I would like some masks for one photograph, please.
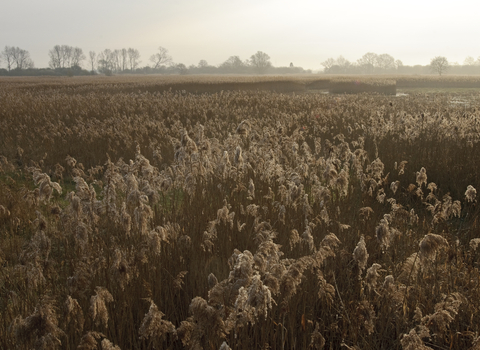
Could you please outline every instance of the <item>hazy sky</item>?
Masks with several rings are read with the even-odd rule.
[[[142,66],[150,63],[149,58],[160,45],[167,48],[175,63],[196,64],[203,58],[211,65],[217,65],[236,54],[244,61],[259,50],[269,54],[274,66],[285,66],[292,62],[297,66],[317,70],[322,69],[321,63],[328,58],[342,56],[351,61],[355,61],[367,52],[387,53],[407,65],[428,64],[433,56],[445,56],[449,61],[462,63],[467,56],[480,57],[480,1],[408,0],[399,1],[375,0],[333,0],[329,1],[309,0],[284,1],[280,0],[108,0],[86,0],[82,1],[60,0],[13,0],[2,2],[0,16],[0,47],[16,46],[29,51],[36,67],[48,67],[48,52],[54,45],[63,44],[80,47],[85,52],[134,47],[140,51]]]

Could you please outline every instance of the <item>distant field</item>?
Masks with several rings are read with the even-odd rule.
[[[119,76],[107,77],[103,76],[62,78],[52,77],[17,77],[1,78],[0,84],[25,89],[46,88],[51,89],[67,87],[79,92],[83,89],[90,90],[93,86],[97,89],[104,90],[112,89],[128,92],[146,91],[150,92],[171,90],[176,91],[182,90],[195,93],[212,92],[218,92],[224,90],[235,90],[254,91],[258,90],[282,92],[302,92],[312,90],[331,90],[338,93],[344,92],[348,93],[376,91],[382,93],[391,94],[393,85],[397,90],[414,89],[454,89],[480,89],[480,76],[360,76],[336,76],[317,75],[280,76],[208,75],[164,76],[139,75],[129,76]],[[343,84],[346,90],[338,89]],[[359,85],[364,85],[364,89],[359,89]]]
[[[480,213],[477,190],[480,186],[480,104],[476,77],[329,77],[313,76],[278,77],[192,76],[53,78],[0,78],[0,316],[0,349],[403,349],[479,349],[480,340]],[[357,94],[329,94],[332,88]]]
[[[397,88],[397,93],[407,92],[414,93],[423,93],[432,94],[441,93],[458,94],[460,95],[465,94],[480,93],[480,87],[403,87],[401,88]]]

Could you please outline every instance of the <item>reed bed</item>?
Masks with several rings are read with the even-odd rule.
[[[323,90],[341,94],[362,93],[377,93],[391,95],[395,94],[396,88],[405,89],[419,88],[474,89],[480,88],[480,77],[474,76],[460,76],[380,75],[333,75],[305,74],[303,75],[286,75],[280,76],[270,75],[260,76],[238,75],[140,75],[69,77],[8,77],[2,78],[2,88],[16,89],[20,91],[50,90],[73,94],[87,94],[93,91],[105,93],[132,93],[147,92],[152,93],[174,91],[183,91],[197,94],[206,93],[218,93],[224,91],[269,91],[287,93]]]
[[[387,80],[383,79],[373,80],[373,79],[362,81],[357,79],[357,80],[344,79],[344,80],[339,79],[332,81],[329,85],[329,92],[336,94],[348,94],[371,93],[377,93],[387,95],[396,95],[396,81],[392,80]]]
[[[0,82],[0,349],[288,349],[478,349],[480,345],[480,298],[478,197],[480,152],[479,107],[475,94],[462,96],[469,104],[452,104],[450,94],[401,96],[365,95],[284,94],[267,91],[228,91],[195,94],[184,91],[145,91],[146,82],[83,81],[79,84],[44,79]]]
[[[457,76],[453,75],[451,76],[447,75],[445,76],[397,76],[396,79],[398,88],[480,88],[480,76]]]

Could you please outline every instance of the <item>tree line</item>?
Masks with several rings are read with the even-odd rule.
[[[329,74],[424,74],[435,73],[441,75],[447,71],[453,74],[480,74],[480,55],[477,60],[470,56],[465,59],[462,66],[456,62],[452,63],[448,62],[447,58],[440,56],[432,58],[429,65],[416,65],[412,66],[404,65],[401,60],[396,59],[392,56],[388,54],[377,54],[369,51],[356,61],[352,62],[341,56],[335,59],[329,58],[321,63],[324,68],[324,73]]]
[[[0,54],[0,64],[3,60],[9,71],[15,69],[20,70],[24,69],[33,68],[34,66],[33,60],[30,57],[29,52],[18,47],[5,46],[4,50]]]
[[[0,68],[0,75],[85,75],[98,73],[107,75],[118,74],[238,74],[298,74],[311,73],[311,70],[305,70],[290,63],[289,67],[274,67],[268,54],[258,51],[247,59],[243,60],[238,56],[231,56],[224,62],[215,66],[202,59],[197,65],[186,66],[182,63],[175,63],[165,47],[159,47],[155,53],[149,57],[149,64],[142,66],[140,51],[134,48],[106,49],[100,52],[89,51],[87,56],[81,48],[67,45],[56,45],[48,52],[49,62],[49,68],[36,69],[28,51],[18,47],[6,46],[0,53]],[[388,54],[378,54],[369,51],[353,63],[342,56],[335,58],[329,58],[321,63],[325,74],[422,74],[437,73],[441,75],[447,71],[453,74],[480,74],[480,55],[477,60],[470,56],[466,58],[462,65],[455,63],[449,63],[445,57],[439,56],[432,59],[429,65],[406,66],[399,60]]]
[[[81,48],[67,45],[56,45],[48,52],[49,62],[49,68],[35,69],[28,51],[8,46],[0,53],[0,66],[4,60],[7,69],[0,69],[0,75],[83,75],[100,73],[105,75],[134,73],[135,74],[264,74],[268,73],[277,74],[285,74],[292,73],[296,74],[311,73],[311,70],[305,70],[300,67],[295,67],[292,62],[288,67],[274,67],[271,62],[270,56],[259,50],[248,59],[243,60],[238,56],[231,56],[224,62],[217,66],[210,65],[206,60],[200,60],[198,64],[187,66],[182,63],[175,63],[165,47],[159,47],[155,54],[149,56],[149,64],[142,66],[141,56],[139,50],[132,48],[112,49],[106,49],[100,52],[89,51],[87,56]],[[18,57],[26,57],[29,61],[19,61]]]

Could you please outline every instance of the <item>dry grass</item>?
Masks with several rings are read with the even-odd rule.
[[[396,95],[396,80],[376,79],[357,79],[353,80],[349,79],[337,79],[330,82],[329,87],[329,92],[337,94],[347,94],[370,93],[376,93],[388,95]]]
[[[350,85],[349,91],[338,91],[342,93],[355,93],[366,92],[394,94],[394,85],[398,89],[433,89],[436,93],[440,89],[455,89],[459,91],[480,88],[480,76],[465,76],[407,75],[357,75],[353,76],[337,75],[309,74],[311,75],[286,75],[282,76],[272,75],[257,76],[253,75],[151,75],[94,76],[82,77],[2,77],[2,88],[14,89],[31,92],[37,90],[46,91],[60,91],[71,94],[87,94],[93,91],[110,93],[127,92],[137,94],[141,92],[147,92],[184,91],[194,93],[216,93],[228,90],[291,92],[303,92],[313,90],[331,90],[335,93],[341,86]]]
[[[266,91],[226,91],[208,94],[149,90],[160,78],[124,79],[7,79],[0,84],[0,314],[0,348],[71,349],[250,349],[257,348],[466,349],[478,347],[480,327],[479,227],[477,203],[480,113],[472,95],[468,106],[452,104],[449,94],[403,96],[359,95],[282,94]]]

